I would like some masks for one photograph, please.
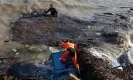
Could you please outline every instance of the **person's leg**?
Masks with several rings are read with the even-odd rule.
[[[77,57],[75,49],[71,48],[70,48],[67,50],[71,53],[68,54],[72,57],[72,61],[76,69],[80,68],[79,67],[79,66],[77,62]]]
[[[68,50],[66,51],[65,52],[61,57],[61,61],[64,62],[65,62],[69,54],[69,51]]]
[[[79,69],[79,66],[77,62],[77,57],[76,54],[73,58],[72,56],[72,61],[76,69]]]
[[[70,64],[70,62],[72,59],[72,58],[69,54],[65,62],[64,63],[66,68],[68,68]]]
[[[72,61],[74,65],[74,67],[75,67],[77,71],[77,75],[80,76],[80,72],[79,65],[77,61],[77,56],[75,54],[75,57],[72,57]]]

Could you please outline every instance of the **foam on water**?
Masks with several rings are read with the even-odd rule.
[[[117,62],[117,59],[115,59],[109,55],[108,56],[105,52],[98,50],[98,47],[97,49],[93,48],[89,48],[88,51],[90,51],[92,55],[97,56],[95,57],[101,58],[105,60],[108,60],[110,65],[111,65],[112,68],[119,66],[120,66],[119,62]],[[122,69],[122,67],[118,67],[117,69]]]
[[[95,13],[112,12],[122,12],[126,10],[124,9],[120,9],[120,7],[132,7],[133,1],[131,0],[122,0],[124,1],[118,0],[51,0],[26,0],[1,0],[0,9],[1,12],[0,13],[1,18],[0,19],[0,38],[4,39],[9,34],[7,34],[9,27],[8,27],[11,20],[13,19],[16,21],[19,16],[23,13],[27,13],[30,12],[35,9],[43,9],[48,7],[51,2],[53,2],[59,13],[62,14],[69,16],[73,18],[78,18],[76,19],[84,20],[88,21],[91,20]],[[53,69],[50,63],[45,62],[44,64],[41,64],[37,66],[36,70],[30,70],[35,74],[41,75],[45,75],[44,77],[48,78],[48,80],[56,80],[54,79],[53,78]],[[92,54],[92,55],[96,56],[100,58],[107,59],[110,63],[113,66],[111,67],[116,67],[120,65],[116,58],[113,57],[110,53],[106,53],[101,51],[94,48],[90,48],[88,49]],[[120,54],[125,55],[127,56],[123,56],[122,61],[124,57],[124,59],[128,61],[125,62],[133,63],[132,49],[130,51],[121,53]],[[52,52],[56,52],[61,51],[53,47],[49,47],[49,50]],[[128,44],[132,47],[133,47],[133,43],[131,41],[129,37],[128,40]],[[66,78],[66,75],[59,77],[57,77],[57,80],[61,80],[64,78]],[[133,23],[133,18],[131,18],[130,21],[130,23]],[[2,3],[4,2],[8,2],[8,4],[6,3]],[[120,55],[119,57],[121,57]],[[32,3],[34,4],[31,4]],[[126,57],[128,58],[125,58]]]

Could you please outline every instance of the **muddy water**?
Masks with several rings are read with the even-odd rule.
[[[89,19],[95,20],[96,18],[92,17],[95,15],[93,14],[98,14],[104,12],[104,11],[107,12],[119,12],[124,11],[130,9],[127,7],[132,7],[132,1],[130,0],[126,1],[128,0],[123,1],[117,0],[113,1],[115,0],[103,0],[105,1],[100,0],[94,1],[90,0],[78,1],[73,1],[75,0],[67,1],[57,0],[52,2],[55,3],[55,8],[56,6],[60,14],[64,14],[72,17],[81,19],[82,20],[91,20]],[[2,45],[3,44],[3,40],[8,39],[9,35],[8,36],[9,24],[12,19],[15,19],[19,17],[21,13],[29,12],[31,10],[39,8],[47,8],[47,7],[50,2],[47,0],[48,1],[43,0],[41,1],[45,1],[40,3],[39,0],[34,0],[39,2],[33,5],[31,4],[27,6],[27,5],[22,2],[18,0],[10,0],[10,1],[8,0],[4,1],[6,0],[1,0],[1,2],[10,2],[7,4],[8,3],[4,4],[2,3],[0,4],[1,6],[0,11],[1,9],[0,17],[1,15],[0,30],[0,39],[2,40],[0,45]],[[7,49],[6,50],[8,50],[10,48],[16,47],[14,46],[10,46],[10,43],[9,46],[7,42],[7,44],[4,44],[4,45],[8,45]],[[12,44],[11,45],[16,44],[16,42]],[[46,3],[44,4],[42,6],[42,3]],[[121,7],[126,7],[124,8],[119,8]],[[32,3],[35,1],[31,1]],[[30,0],[27,1],[30,2]]]
[[[117,18],[119,20],[120,20],[118,16],[117,17],[115,16],[105,15],[104,12],[108,12],[124,14],[128,18],[133,15],[131,14],[133,13],[129,14],[128,11],[132,6],[133,1],[131,0],[122,0],[124,1],[118,0],[96,0],[98,1],[90,0],[81,0],[83,1],[77,0],[53,0],[53,2],[59,13],[60,14],[66,15],[70,17],[68,20],[68,18],[60,17],[59,19],[63,19],[64,22],[62,22],[64,24],[59,25],[59,27],[56,33],[58,35],[57,38],[67,38],[71,36],[80,39],[82,39],[88,37],[94,37],[96,31],[99,31],[104,28],[109,29],[106,31],[115,30],[111,28],[106,28],[106,26],[110,26],[110,24],[114,24],[113,20]],[[29,3],[25,4],[19,0],[11,0],[9,1],[14,1],[18,3],[11,2],[9,3],[1,3],[7,1],[7,2],[10,0],[1,0],[0,9],[1,13],[0,11],[0,46],[1,56],[7,57],[12,56],[21,56],[22,58],[21,62],[22,61],[28,61],[29,59],[33,60],[31,62],[39,64],[37,63],[39,63],[45,59],[47,59],[49,55],[51,53],[48,46],[45,46],[48,48],[42,48],[45,49],[45,50],[41,52],[34,52],[27,50],[26,44],[22,44],[17,42],[6,42],[5,44],[4,40],[11,40],[8,38],[12,36],[10,35],[9,35],[8,31],[10,28],[9,26],[11,21],[16,20],[19,16],[20,18],[21,13],[26,13],[31,11],[35,9],[40,9],[47,8],[50,2],[52,1],[41,2],[37,2],[33,4]],[[116,48],[116,46],[102,42],[104,43],[104,45],[100,47],[105,48],[105,51],[107,55],[113,59],[117,57],[121,51]],[[98,23],[92,26],[91,25],[91,30],[88,24],[83,25],[79,24],[78,19],[82,20],[86,20],[86,21],[95,23],[98,22]],[[83,29],[82,33],[78,32],[73,34],[75,27],[79,26],[78,27],[78,31],[79,30]],[[10,49],[15,48],[19,51],[19,54],[17,55]],[[81,34],[80,36],[76,33],[80,33]],[[68,34],[66,33],[70,31],[70,33]],[[35,46],[40,47],[40,46],[37,45]],[[60,22],[62,21],[60,20],[58,21]],[[121,21],[125,22],[124,20]],[[36,0],[34,1],[39,1],[37,0]],[[36,59],[36,60],[33,59],[37,58]],[[97,27],[98,25],[98,29]]]

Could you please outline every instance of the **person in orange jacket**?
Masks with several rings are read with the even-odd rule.
[[[77,57],[76,53],[77,45],[68,41],[66,41],[61,43],[58,45],[66,49],[65,53],[61,56],[61,61],[65,63],[65,62],[70,55],[72,57],[72,61],[76,69],[78,69],[79,72],[79,66],[77,62]]]

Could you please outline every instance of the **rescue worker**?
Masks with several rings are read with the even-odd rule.
[[[53,6],[53,4],[50,4],[50,8],[45,12],[46,15],[49,11],[50,13],[50,15],[55,16],[57,16],[57,11]]]
[[[79,73],[79,66],[77,62],[77,57],[76,53],[77,45],[73,43],[72,43],[67,40],[67,41],[61,43],[58,45],[66,49],[65,53],[62,55],[61,60],[64,64],[67,60],[69,56],[70,58],[71,56],[71,59],[75,67],[78,71]],[[68,62],[67,61],[67,63],[68,63]]]

